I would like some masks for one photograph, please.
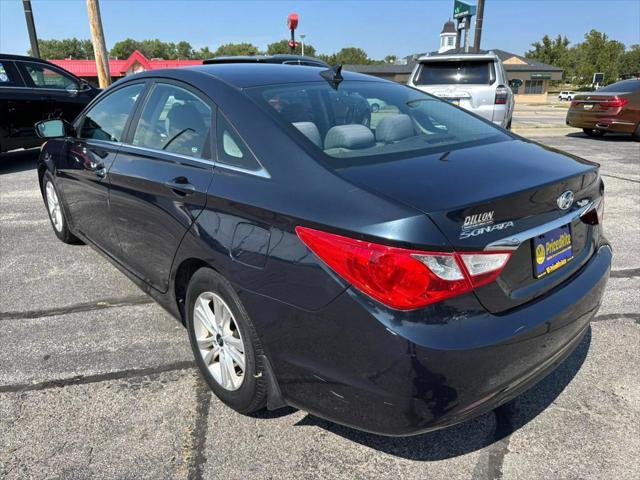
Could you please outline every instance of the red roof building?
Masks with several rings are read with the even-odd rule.
[[[202,64],[202,60],[180,60],[148,59],[136,49],[127,60],[109,59],[109,68],[112,79],[116,80],[122,77],[143,71],[150,70],[181,67]],[[79,77],[83,78],[91,83],[97,84],[97,70],[95,60],[63,59],[51,59],[50,62],[55,64]]]

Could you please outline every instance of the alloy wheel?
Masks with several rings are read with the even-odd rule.
[[[234,317],[227,304],[216,294],[212,292],[202,292],[195,301],[193,314],[194,330],[199,352],[207,368],[217,383],[225,389],[231,391],[239,389],[243,383],[246,366],[245,350],[242,338]]]
[[[47,205],[49,213],[52,223],[54,227],[58,232],[62,232],[64,221],[61,208],[57,194],[55,189],[51,181],[47,181],[45,191],[47,201]]]

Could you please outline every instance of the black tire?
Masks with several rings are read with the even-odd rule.
[[[588,136],[594,138],[598,138],[604,136],[606,132],[602,131],[603,130],[593,129],[583,128],[583,132]]]
[[[192,277],[188,286],[186,300],[186,323],[190,342],[197,366],[202,376],[216,396],[231,408],[242,414],[250,414],[264,408],[266,404],[267,388],[265,370],[263,363],[264,353],[254,327],[234,290],[226,279],[210,268],[201,268]],[[194,323],[194,309],[195,303],[199,296],[206,292],[211,292],[220,297],[230,309],[240,334],[244,348],[245,362],[244,377],[241,384],[237,390],[229,390],[223,387],[213,376],[205,362],[197,344]]]
[[[72,244],[78,244],[82,243],[70,230],[65,212],[60,200],[59,190],[58,190],[53,177],[49,171],[46,171],[42,179],[42,187],[43,197],[52,228],[55,234],[63,243]],[[58,221],[61,220],[62,224],[57,226],[52,215],[47,194],[47,185],[50,184],[54,191],[59,204],[60,214]]]
[[[640,142],[640,122],[639,122],[632,136],[633,140],[637,142]]]
[[[508,123],[505,128],[505,129],[510,130],[511,130],[512,126],[512,119],[510,119]]]
[[[379,111],[380,110],[380,106],[376,103],[373,103],[371,106],[371,112],[375,113]]]

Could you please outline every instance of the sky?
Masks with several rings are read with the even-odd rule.
[[[442,26],[452,13],[454,0],[390,1],[375,0],[345,1],[336,0],[312,1],[260,1],[238,0],[233,1],[151,0],[101,0],[100,5],[107,48],[128,37],[140,40],[152,38],[175,42],[186,39],[196,49],[205,46],[215,50],[219,44],[249,42],[264,50],[269,43],[288,37],[286,18],[290,12],[298,12],[300,19],[298,33],[306,33],[306,41],[313,45],[319,53],[332,53],[343,47],[352,46],[363,48],[371,58],[383,58],[391,53],[400,56],[437,49]],[[482,48],[498,48],[521,55],[544,35],[566,35],[572,43],[579,43],[590,29],[596,29],[627,45],[640,43],[640,0],[486,0]],[[76,37],[90,39],[85,0],[31,0],[38,37],[44,39]],[[21,0],[0,0],[0,52],[25,54],[30,45]]]

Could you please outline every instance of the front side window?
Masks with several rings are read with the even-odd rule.
[[[493,83],[493,62],[485,60],[477,61],[466,60],[464,61],[431,61],[423,63],[417,75],[414,83],[417,85],[434,85],[465,84],[488,85]]]
[[[36,88],[58,89],[65,90],[80,90],[80,85],[76,80],[64,75],[57,71],[50,68],[45,65],[25,62],[24,67]]]
[[[145,84],[135,84],[120,89],[100,100],[89,110],[82,122],[80,133],[80,138],[120,142],[128,119],[133,111],[136,102],[143,90]]]
[[[490,124],[478,119],[462,110],[423,92],[392,82],[342,81],[336,89],[326,82],[319,82],[257,87],[246,90],[257,102],[268,106],[273,115],[284,124],[295,128],[299,139],[321,150],[330,164],[339,167],[346,167],[369,161],[380,161],[411,157],[437,150],[449,150],[465,146],[506,140],[510,138]]]
[[[209,151],[207,147],[212,120],[212,108],[194,94],[182,88],[172,85],[159,83],[154,88],[145,105],[132,141],[133,145],[143,147],[200,158],[209,158]]]

